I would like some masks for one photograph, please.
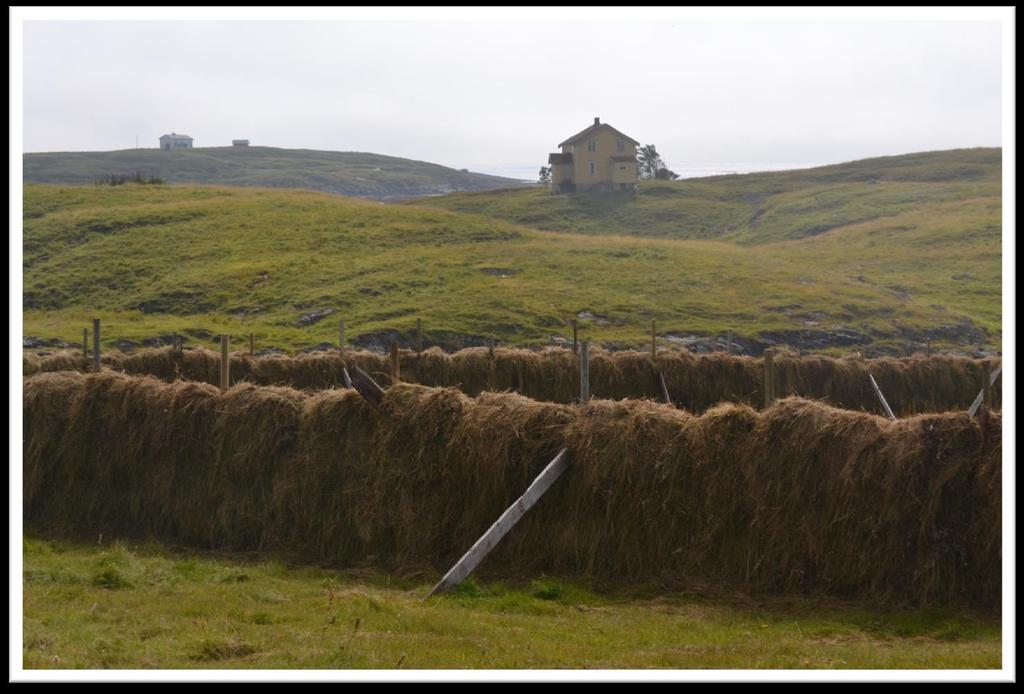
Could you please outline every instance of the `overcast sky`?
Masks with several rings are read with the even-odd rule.
[[[110,150],[155,146],[160,134],[173,131],[194,136],[197,146],[225,146],[234,138],[248,138],[255,145],[380,153],[499,173],[515,167],[538,168],[562,140],[589,125],[596,116],[645,144],[654,143],[672,169],[733,162],[830,163],[872,156],[949,148],[1001,145],[1001,47],[999,22],[711,22],[707,21],[613,22],[398,22],[26,21],[24,25],[24,152]]]

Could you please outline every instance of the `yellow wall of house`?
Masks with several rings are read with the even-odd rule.
[[[636,156],[636,146],[608,129],[599,129],[596,133],[573,143],[574,177],[577,184],[585,186],[602,183],[615,182],[636,182],[636,165],[632,165],[633,175],[631,180],[620,179],[619,176],[628,174],[612,167],[616,163],[611,161],[612,156]],[[591,141],[595,141],[595,151],[591,151],[589,145]],[[622,150],[617,149],[620,139],[623,146]],[[591,174],[591,163],[595,164]]]
[[[572,180],[572,164],[553,164],[551,167],[551,182],[554,187],[566,180]]]
[[[612,162],[612,182],[617,186],[622,183],[633,184],[637,182],[638,178],[638,170],[635,162]]]

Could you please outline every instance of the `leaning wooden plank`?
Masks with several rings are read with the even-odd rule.
[[[670,398],[665,380],[662,372],[658,370],[658,376],[659,382],[662,398],[664,404],[672,405],[672,402]]]
[[[350,380],[352,387],[360,393],[375,409],[380,410],[382,401],[384,396],[384,391],[374,380],[357,366],[353,366],[353,370],[350,376]]]
[[[342,372],[344,383],[347,388],[353,388],[352,381],[346,367],[343,367]]]
[[[969,415],[973,417],[977,412],[983,401],[985,391],[982,388],[973,402],[969,410]],[[990,386],[995,383],[1001,373],[1001,365],[992,372],[990,379]]]
[[[887,402],[872,374],[869,373],[869,377],[874,390],[884,409],[889,418],[895,421],[897,419]]]
[[[562,449],[529,486],[522,496],[517,499],[477,541],[432,589],[424,599],[448,591],[461,583],[477,566],[566,470],[570,464],[567,449]]]

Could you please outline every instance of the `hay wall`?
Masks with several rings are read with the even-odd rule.
[[[986,360],[994,370],[999,361],[946,356],[870,359],[807,357],[783,354],[776,358],[778,395],[816,399],[847,409],[883,413],[867,376],[872,373],[897,416],[968,409],[980,389],[982,370]],[[568,349],[551,348],[540,351],[497,349],[493,360],[485,348],[469,348],[449,355],[435,348],[418,355],[410,351],[401,352],[400,375],[404,381],[431,386],[452,386],[474,396],[487,391],[515,391],[536,400],[571,404],[579,395],[578,365],[574,354]],[[721,402],[739,402],[759,407],[762,402],[763,359],[719,354],[700,355],[677,351],[659,353],[655,365],[664,375],[672,402],[692,412],[702,412]],[[252,357],[235,353],[231,359],[232,383],[244,382],[316,390],[342,386],[342,367],[355,364],[383,384],[389,383],[387,356],[365,351],[352,351],[343,360],[339,353],[316,353],[297,356]],[[591,361],[591,394],[604,399],[655,399],[661,396],[650,354],[638,352],[607,352],[595,349]],[[115,353],[104,355],[104,364],[131,374],[152,375],[166,381],[185,379],[219,385],[219,353],[203,349],[187,350],[179,355],[169,348],[142,351],[131,355]],[[24,357],[24,374],[71,369],[88,371],[88,360],[80,354],[65,352],[43,358]],[[1001,380],[997,380],[994,392],[998,409],[1001,397]]]
[[[325,565],[446,570],[524,489],[561,447],[568,446],[574,466],[487,558],[480,569],[492,575],[550,574],[664,582],[677,586],[800,595],[826,595],[886,605],[963,605],[998,608],[1001,576],[1001,417],[996,412],[979,421],[962,414],[924,415],[896,422],[793,398],[760,412],[742,405],[720,405],[699,416],[645,401],[596,401],[583,408],[539,402],[514,394],[466,395],[456,390],[402,384],[387,389],[382,417],[350,389],[303,393],[292,389],[241,384],[223,393],[208,384],[118,374],[59,372],[24,379],[24,509],[26,525],[40,532],[151,538],[203,548],[254,550]]]

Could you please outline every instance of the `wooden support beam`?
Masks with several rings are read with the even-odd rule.
[[[869,373],[870,382],[887,416],[894,421],[897,419],[890,407],[872,374]]]
[[[774,349],[770,348],[764,350],[764,363],[763,380],[764,402],[764,408],[768,408],[775,400],[775,386],[774,379],[775,375],[774,364]]]
[[[529,486],[525,492],[509,507],[432,589],[424,599],[443,593],[459,585],[480,563],[501,540],[569,467],[569,457],[566,449],[562,449]]]
[[[342,372],[344,383],[347,388],[353,388],[352,381],[346,367],[342,367]]]
[[[417,317],[416,338],[416,349],[418,355],[422,352],[422,338],[421,319]]]
[[[573,340],[573,350],[574,354],[578,353],[578,322],[576,318],[572,318]]]
[[[348,377],[349,383],[369,404],[379,411],[381,411],[381,406],[384,396],[384,390],[368,375],[357,366],[353,366],[351,376],[345,369],[344,374]]]
[[[83,328],[83,341],[82,345],[83,349],[83,356],[88,358],[88,328]]]
[[[588,404],[590,397],[590,374],[589,345],[588,341],[584,341],[580,344],[579,363],[580,385],[580,404]]]
[[[985,388],[983,387],[976,397],[968,411],[970,416],[974,417],[985,400]],[[991,391],[991,387],[999,377],[1001,374],[1001,365],[988,375],[989,390]],[[989,397],[991,398],[994,396],[990,393]],[[984,379],[982,384],[984,387]]]
[[[227,335],[220,335],[221,356],[220,363],[220,388],[223,392],[229,388],[230,375],[230,362],[229,351],[230,337]]]
[[[254,334],[250,332],[249,341],[249,352],[250,356],[254,356]]]
[[[662,400],[664,404],[672,405],[673,404],[670,398],[665,380],[662,372],[659,370],[657,373],[659,382]]]
[[[733,330],[729,330],[727,333],[727,350],[731,355],[733,351]]]
[[[93,370],[99,372],[101,363],[100,346],[100,318],[93,318]]]

